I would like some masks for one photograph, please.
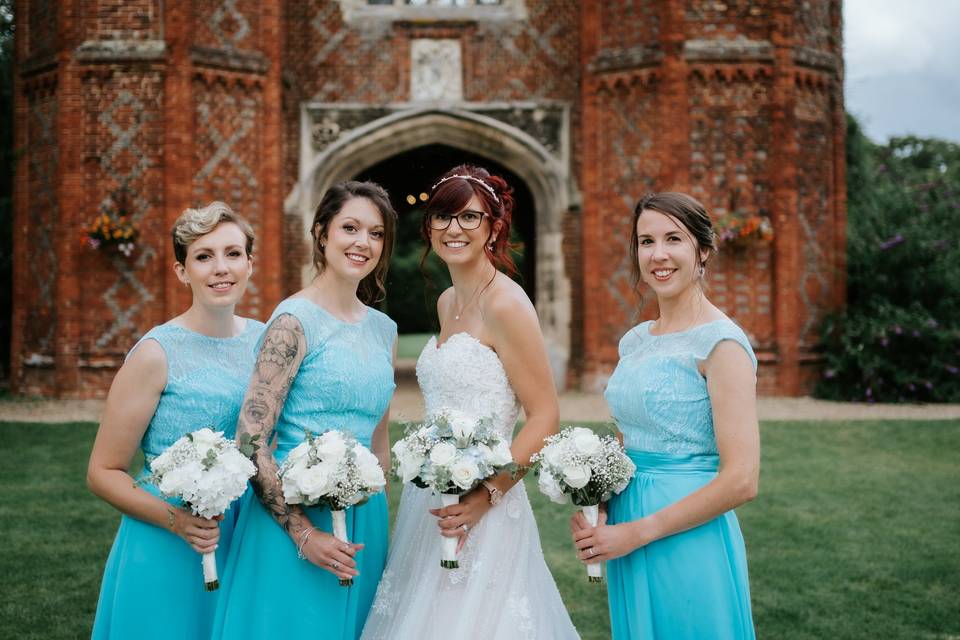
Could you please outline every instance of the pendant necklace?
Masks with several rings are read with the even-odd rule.
[[[461,305],[457,311],[455,311],[454,317],[456,321],[459,321],[463,313],[467,308],[474,300],[477,295],[484,287],[482,287],[478,284],[465,304]]]

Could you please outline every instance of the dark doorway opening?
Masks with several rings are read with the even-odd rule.
[[[518,176],[502,165],[485,157],[448,146],[436,144],[420,147],[389,158],[361,172],[355,179],[375,181],[387,189],[398,215],[397,241],[387,280],[387,297],[383,308],[397,323],[400,334],[423,334],[438,330],[436,318],[436,298],[450,283],[445,266],[432,254],[425,267],[429,282],[425,282],[419,264],[424,248],[424,242],[420,234],[420,223],[426,196],[437,179],[450,168],[465,163],[478,165],[503,178],[513,187],[515,204],[512,225],[512,240],[518,249],[513,256],[519,273],[517,279],[531,300],[535,300],[535,271],[536,267],[535,218],[533,197],[528,187]]]

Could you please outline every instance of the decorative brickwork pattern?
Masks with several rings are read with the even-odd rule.
[[[196,14],[196,29],[195,41],[198,45],[229,50],[254,50],[260,47],[259,23],[257,19],[261,3],[256,0],[218,0],[192,3]]]
[[[797,39],[807,47],[821,51],[832,52],[837,49],[837,40],[834,30],[834,11],[839,10],[839,2],[835,0],[799,0],[797,13]]]
[[[799,338],[801,348],[812,349],[819,341],[819,324],[832,294],[832,283],[836,281],[834,248],[836,244],[835,210],[832,205],[834,180],[831,164],[823,160],[833,155],[833,143],[830,96],[824,87],[803,83],[798,88],[795,115],[797,119],[799,156],[797,193],[798,197],[797,215],[801,232],[799,244],[802,249],[802,266],[799,276],[803,318]]]
[[[479,27],[475,37],[464,40],[464,96],[469,101],[523,100],[549,98],[575,101],[578,92],[577,75],[569,71],[578,65],[579,53],[578,7],[576,2],[564,0],[546,3],[528,2],[528,19],[507,24]]]
[[[686,0],[685,11],[687,34],[688,38],[721,39],[743,38],[760,40],[769,38],[772,25],[771,7],[776,0]]]
[[[30,98],[27,128],[29,180],[28,185],[30,220],[26,236],[20,239],[28,244],[29,258],[25,267],[29,274],[28,280],[25,321],[23,328],[23,359],[26,363],[38,365],[51,364],[54,356],[54,333],[56,326],[56,282],[58,259],[54,244],[60,213],[59,203],[56,194],[56,172],[59,159],[57,130],[58,100],[54,92],[43,92]]]
[[[638,307],[631,275],[632,258],[629,254],[630,222],[633,206],[642,194],[659,189],[657,179],[661,171],[656,145],[659,137],[655,122],[658,104],[655,81],[651,78],[648,83],[617,87],[600,95],[600,121],[604,123],[597,147],[598,157],[605,159],[597,171],[600,190],[595,200],[598,217],[589,223],[597,239],[585,250],[596,252],[601,256],[602,272],[591,276],[595,283],[601,284],[602,298],[598,301],[605,317],[597,318],[601,332],[593,338],[606,346],[605,353],[616,357],[616,346],[624,332],[636,322],[647,300]]]
[[[92,11],[84,17],[84,40],[145,40],[161,38],[162,0],[96,0],[90,3]]]
[[[193,84],[196,107],[195,116],[195,153],[197,170],[193,179],[194,201],[201,205],[213,200],[223,200],[248,219],[257,232],[261,227],[262,211],[259,175],[260,137],[262,133],[262,97],[259,91],[240,82],[229,82],[219,77],[211,83],[205,78],[198,77]],[[270,310],[262,309],[256,270],[240,306],[240,314],[258,317]]]
[[[59,18],[58,8],[60,3],[56,0],[36,0],[27,4],[26,21],[26,35],[27,43],[26,47],[28,59],[35,59],[52,55],[56,52],[59,43],[57,41]]]
[[[741,70],[733,71],[727,76],[719,72],[707,74],[698,69],[692,73],[689,84],[690,116],[690,192],[703,202],[715,219],[738,212],[749,215],[770,215],[769,165],[771,80],[767,74],[758,71],[752,78]],[[710,299],[743,326],[757,347],[771,347],[773,338],[770,265],[772,247],[768,244],[758,243],[746,249],[727,248],[711,267],[709,278]]]
[[[97,284],[85,293],[82,323],[82,351],[87,357],[123,354],[149,326],[159,321],[154,304],[155,296],[152,289],[160,279],[157,252],[166,235],[162,219],[158,216],[162,202],[160,165],[162,156],[163,132],[158,123],[163,93],[162,77],[158,72],[131,75],[108,72],[87,75],[83,85],[86,124],[84,131],[85,183],[96,187],[86,190],[87,200],[76,218],[85,222],[100,212],[118,213],[122,209],[140,230],[141,238],[131,259],[109,250],[84,251],[82,264],[89,281]]]
[[[603,2],[599,8],[600,18],[600,35],[599,44],[601,51],[619,51],[624,52],[641,47],[658,47],[660,35],[660,12],[663,3],[657,0],[636,0],[625,3]]]

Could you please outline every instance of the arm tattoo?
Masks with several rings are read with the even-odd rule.
[[[277,421],[290,388],[307,350],[306,339],[300,322],[292,315],[283,313],[268,328],[259,352],[256,365],[244,399],[237,430],[238,439],[244,433],[259,437],[260,445],[252,459],[257,469],[257,474],[251,481],[254,491],[265,508],[288,534],[294,535],[309,523],[302,509],[298,506],[291,507],[285,503],[280,481],[277,475],[278,466],[269,445]]]

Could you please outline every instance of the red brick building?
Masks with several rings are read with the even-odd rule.
[[[614,367],[618,337],[651,307],[639,308],[629,280],[628,242],[630,206],[646,190],[684,190],[696,195],[717,215],[764,215],[772,222],[773,240],[722,253],[710,273],[710,296],[745,328],[759,355],[761,393],[798,394],[808,390],[815,372],[818,320],[844,301],[844,132],[840,0],[627,0],[596,2],[524,0],[210,0],[17,0],[16,147],[22,151],[17,164],[12,385],[18,392],[71,397],[101,395],[129,346],[146,330],[185,309],[189,295],[174,278],[167,230],[183,208],[222,198],[253,220],[258,234],[256,271],[243,311],[261,319],[308,275],[305,222],[326,185],[401,162],[425,174],[406,178],[413,194],[434,179],[433,151],[470,153],[511,176],[529,205],[516,216],[526,227],[534,296],[557,377],[569,386],[597,389]],[[100,211],[116,212],[122,207],[139,227],[143,241],[131,257],[82,246],[79,230]]]

